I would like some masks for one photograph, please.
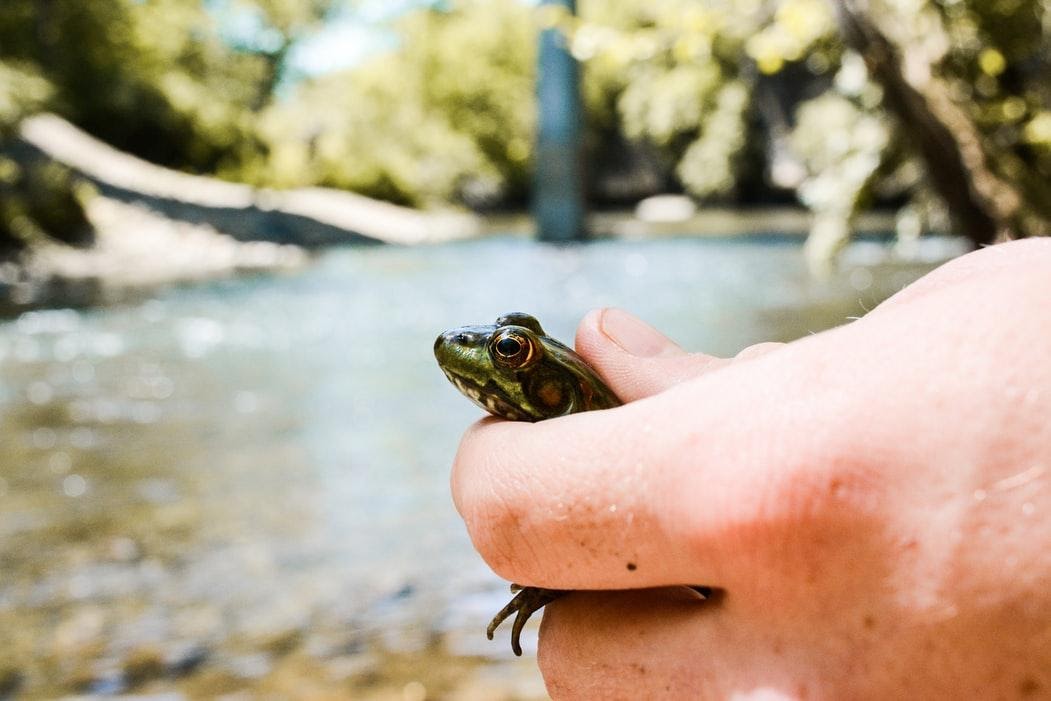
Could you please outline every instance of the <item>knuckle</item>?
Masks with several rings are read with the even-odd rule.
[[[507,579],[527,578],[536,567],[535,548],[531,545],[537,537],[530,525],[530,499],[523,486],[513,479],[514,471],[507,468],[505,453],[488,449],[485,441],[479,441],[468,431],[454,464],[453,487],[454,501],[476,550],[494,572]]]
[[[791,581],[810,587],[830,571],[851,571],[850,560],[861,561],[876,548],[884,537],[888,515],[888,488],[876,462],[841,442],[822,441],[820,447],[802,449],[784,457],[777,471],[766,472],[757,494],[743,496],[733,524],[726,524],[734,536],[727,546],[751,560],[755,571],[765,574],[755,585],[785,591]]]
[[[861,557],[879,542],[885,523],[885,485],[868,460],[852,455],[833,452],[816,456],[810,461],[793,466],[773,485],[780,508],[770,510],[766,524],[781,545],[779,549],[787,567],[807,569],[814,578],[819,578],[818,571],[836,570],[846,565],[845,560]]]
[[[522,521],[520,508],[511,500],[501,498],[491,491],[488,495],[478,498],[471,510],[464,514],[464,519],[474,547],[492,570],[501,577],[510,580],[521,579],[530,568],[532,558],[528,556],[529,550],[526,546],[528,535],[522,532],[520,525]]]

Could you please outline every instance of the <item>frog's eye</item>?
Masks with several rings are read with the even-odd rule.
[[[492,354],[496,362],[500,365],[514,369],[520,368],[526,365],[532,360],[534,353],[533,341],[527,335],[511,330],[504,330],[495,336],[491,344]]]
[[[508,358],[514,357],[522,351],[522,346],[519,340],[513,337],[509,336],[499,340],[495,346],[497,353],[503,357]]]

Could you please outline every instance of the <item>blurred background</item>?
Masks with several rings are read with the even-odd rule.
[[[444,380],[430,352],[438,332],[517,309],[536,314],[554,336],[571,341],[577,320],[593,306],[626,306],[692,350],[727,355],[757,341],[794,339],[855,319],[929,269],[978,245],[1048,232],[1051,215],[1051,10],[1039,0],[669,0],[535,3],[522,0],[4,0],[0,20],[0,699],[130,695],[161,698],[544,699],[531,629],[525,659],[513,658],[505,633],[489,644],[482,631],[508,591],[474,554],[448,497],[448,471],[461,432],[479,413]],[[553,229],[531,214],[558,211]]]

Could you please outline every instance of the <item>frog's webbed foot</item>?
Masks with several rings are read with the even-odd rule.
[[[487,629],[487,636],[489,640],[493,639],[495,630],[500,624],[514,613],[516,614],[512,629],[511,639],[512,649],[516,656],[521,656],[520,635],[525,624],[531,615],[542,607],[566,593],[565,591],[538,588],[534,587],[522,587],[516,584],[511,584],[511,592],[517,592],[510,602],[494,616]]]

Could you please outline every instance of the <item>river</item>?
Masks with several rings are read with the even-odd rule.
[[[467,323],[489,323],[502,312],[519,309],[535,314],[552,334],[571,342],[576,322],[590,307],[619,306],[632,310],[692,350],[728,355],[757,340],[789,340],[849,321],[959,249],[950,242],[929,242],[923,261],[897,262],[879,242],[858,242],[846,251],[840,270],[822,281],[808,276],[797,240],[753,238],[599,241],[586,246],[552,247],[517,238],[496,238],[432,247],[368,247],[329,250],[302,271],[169,287],[90,309],[42,309],[0,322],[0,645],[0,697],[168,692],[194,699],[241,692],[282,697],[544,699],[534,662],[535,626],[522,661],[510,656],[506,629],[490,644],[482,633],[487,620],[507,600],[506,585],[489,572],[473,551],[448,496],[448,471],[461,432],[480,415],[439,373],[430,350],[439,331]]]

